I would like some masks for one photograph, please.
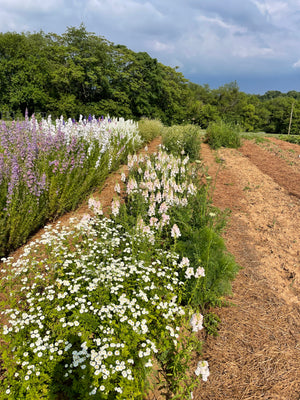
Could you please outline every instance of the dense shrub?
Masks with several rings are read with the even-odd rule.
[[[208,144],[214,149],[217,149],[221,147],[237,148],[241,145],[241,141],[240,136],[241,131],[239,126],[227,123],[222,121],[210,123],[207,129],[205,139]]]
[[[163,135],[163,143],[167,150],[175,155],[179,156],[181,153],[185,154],[189,156],[191,161],[193,161],[199,158],[200,149],[201,141],[201,131],[199,126],[188,124],[190,125],[176,125],[169,127],[164,128]]]

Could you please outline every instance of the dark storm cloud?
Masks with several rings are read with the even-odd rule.
[[[236,79],[246,86],[245,82],[252,82],[260,92],[268,89],[274,79],[274,89],[277,82],[287,82],[287,91],[293,83],[296,90],[300,89],[297,81],[300,69],[300,49],[298,44],[300,39],[300,0],[290,0],[171,0],[46,0],[39,2],[32,0],[0,0],[0,21],[1,31],[39,31],[63,33],[67,26],[78,26],[83,21],[88,31],[103,36],[114,43],[123,44],[135,51],[145,51],[166,65],[179,66],[184,75],[199,83],[227,82]],[[270,79],[260,79],[260,77],[270,77]],[[263,86],[264,81],[268,86]]]

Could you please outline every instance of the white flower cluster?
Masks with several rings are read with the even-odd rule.
[[[111,141],[122,140],[133,140],[141,144],[141,140],[138,129],[138,124],[131,120],[124,120],[124,118],[110,118],[108,115],[106,118],[98,119],[94,117],[85,120],[81,114],[78,122],[72,121],[72,119],[65,120],[61,117],[53,122],[50,115],[47,119],[43,119],[40,123],[34,119],[30,119],[31,129],[41,129],[54,135],[58,132],[62,132],[70,143],[72,137],[80,137],[90,142],[96,139],[102,147],[104,152],[108,147]]]
[[[196,367],[195,373],[197,376],[201,375],[203,380],[203,381],[207,381],[209,375],[210,375],[208,362],[206,361],[200,361],[199,363],[198,361],[197,369]]]
[[[69,380],[77,369],[84,371],[88,366],[93,372],[97,383],[90,389],[90,395],[107,391],[106,381],[118,381],[117,374],[131,382],[134,378],[134,365],[141,359],[146,368],[151,368],[153,354],[157,352],[156,338],[151,337],[150,326],[156,321],[165,326],[165,333],[173,341],[177,340],[179,327],[177,323],[185,311],[176,302],[176,292],[183,284],[178,277],[178,254],[166,251],[156,250],[155,246],[151,246],[153,252],[152,261],[142,251],[149,252],[149,245],[144,251],[140,250],[143,239],[139,235],[133,236],[123,232],[122,226],[105,217],[95,218],[89,217],[82,223],[69,228],[47,227],[44,234],[39,240],[25,247],[23,255],[15,262],[11,259],[4,260],[5,270],[11,273],[6,275],[6,280],[11,284],[20,282],[20,291],[24,299],[19,307],[8,309],[3,312],[9,322],[3,326],[3,333],[12,339],[21,333],[24,339],[23,346],[20,342],[13,354],[17,363],[16,372],[21,380],[30,381],[34,375],[38,376],[60,360],[69,359],[65,366],[65,378]],[[43,249],[50,255],[41,260],[38,253]],[[78,337],[78,341],[67,339],[72,336]],[[124,337],[125,341],[117,341],[120,335]],[[134,357],[128,358],[128,354]]]
[[[142,195],[148,207],[147,214],[148,219],[145,219],[139,222],[139,226],[142,233],[149,237],[152,231],[160,230],[169,225],[170,220],[169,211],[172,206],[178,206],[185,207],[188,203],[188,198],[196,193],[196,187],[190,180],[187,165],[189,158],[185,157],[184,159],[178,158],[161,150],[156,154],[154,159],[147,155],[128,155],[128,165],[129,171],[133,171],[137,170],[139,177],[130,175],[126,183],[126,191],[129,197],[134,201],[134,196],[140,194]],[[181,236],[180,228],[175,224],[171,227],[171,236],[175,239]],[[126,181],[126,177],[124,175],[121,180]]]

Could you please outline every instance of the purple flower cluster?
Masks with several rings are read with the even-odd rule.
[[[48,220],[76,207],[94,186],[101,183],[109,172],[111,167],[117,165],[124,154],[137,148],[141,142],[138,130],[137,124],[131,121],[103,118],[98,120],[91,116],[83,120],[81,116],[78,122],[70,120],[64,121],[63,117],[52,123],[51,116],[38,122],[33,115],[30,119],[26,116],[25,121],[8,124],[0,121],[0,257],[24,243],[28,236]]]
[[[86,157],[85,143],[79,138],[73,137],[68,142],[63,132],[58,130],[54,133],[45,131],[42,126],[35,121],[33,117],[29,122],[28,118],[21,122],[12,122],[11,126],[7,126],[4,122],[0,125],[0,186],[7,188],[6,204],[0,205],[7,208],[15,195],[19,196],[21,191],[25,193],[29,193],[38,198],[46,191],[50,181],[52,174],[69,174],[74,168],[78,167],[82,168]]]

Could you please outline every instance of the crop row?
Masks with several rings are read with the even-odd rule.
[[[227,253],[219,234],[224,217],[211,206],[208,196],[209,189],[199,163],[192,166],[188,157],[176,157],[162,150],[152,156],[128,156],[129,175],[122,174],[122,181],[116,184],[110,215],[104,217],[100,202],[93,197],[89,201],[91,212],[68,228],[59,225],[46,227],[45,234],[38,240],[27,245],[18,260],[5,259],[1,271],[5,311],[1,315],[5,322],[2,334],[2,356],[5,373],[0,399],[48,399],[52,398],[143,399],[154,381],[160,382],[166,397],[191,398],[193,388],[201,379],[206,380],[209,374],[208,363],[200,358],[201,344],[197,338],[197,332],[205,326],[210,329],[210,318],[206,305],[217,304],[237,270],[237,266]],[[188,370],[193,364],[194,372],[189,375]]]
[[[78,122],[70,119],[66,121],[62,118],[52,122],[51,117],[46,120],[39,122],[33,117],[21,122],[13,122],[9,125],[4,122],[0,125],[0,256],[5,255],[25,242],[29,236],[49,220],[75,208],[92,189],[102,184],[108,173],[118,166],[121,161],[125,161],[127,154],[140,147],[142,142],[136,122],[106,118],[96,119],[92,117],[85,119],[81,118]]]

